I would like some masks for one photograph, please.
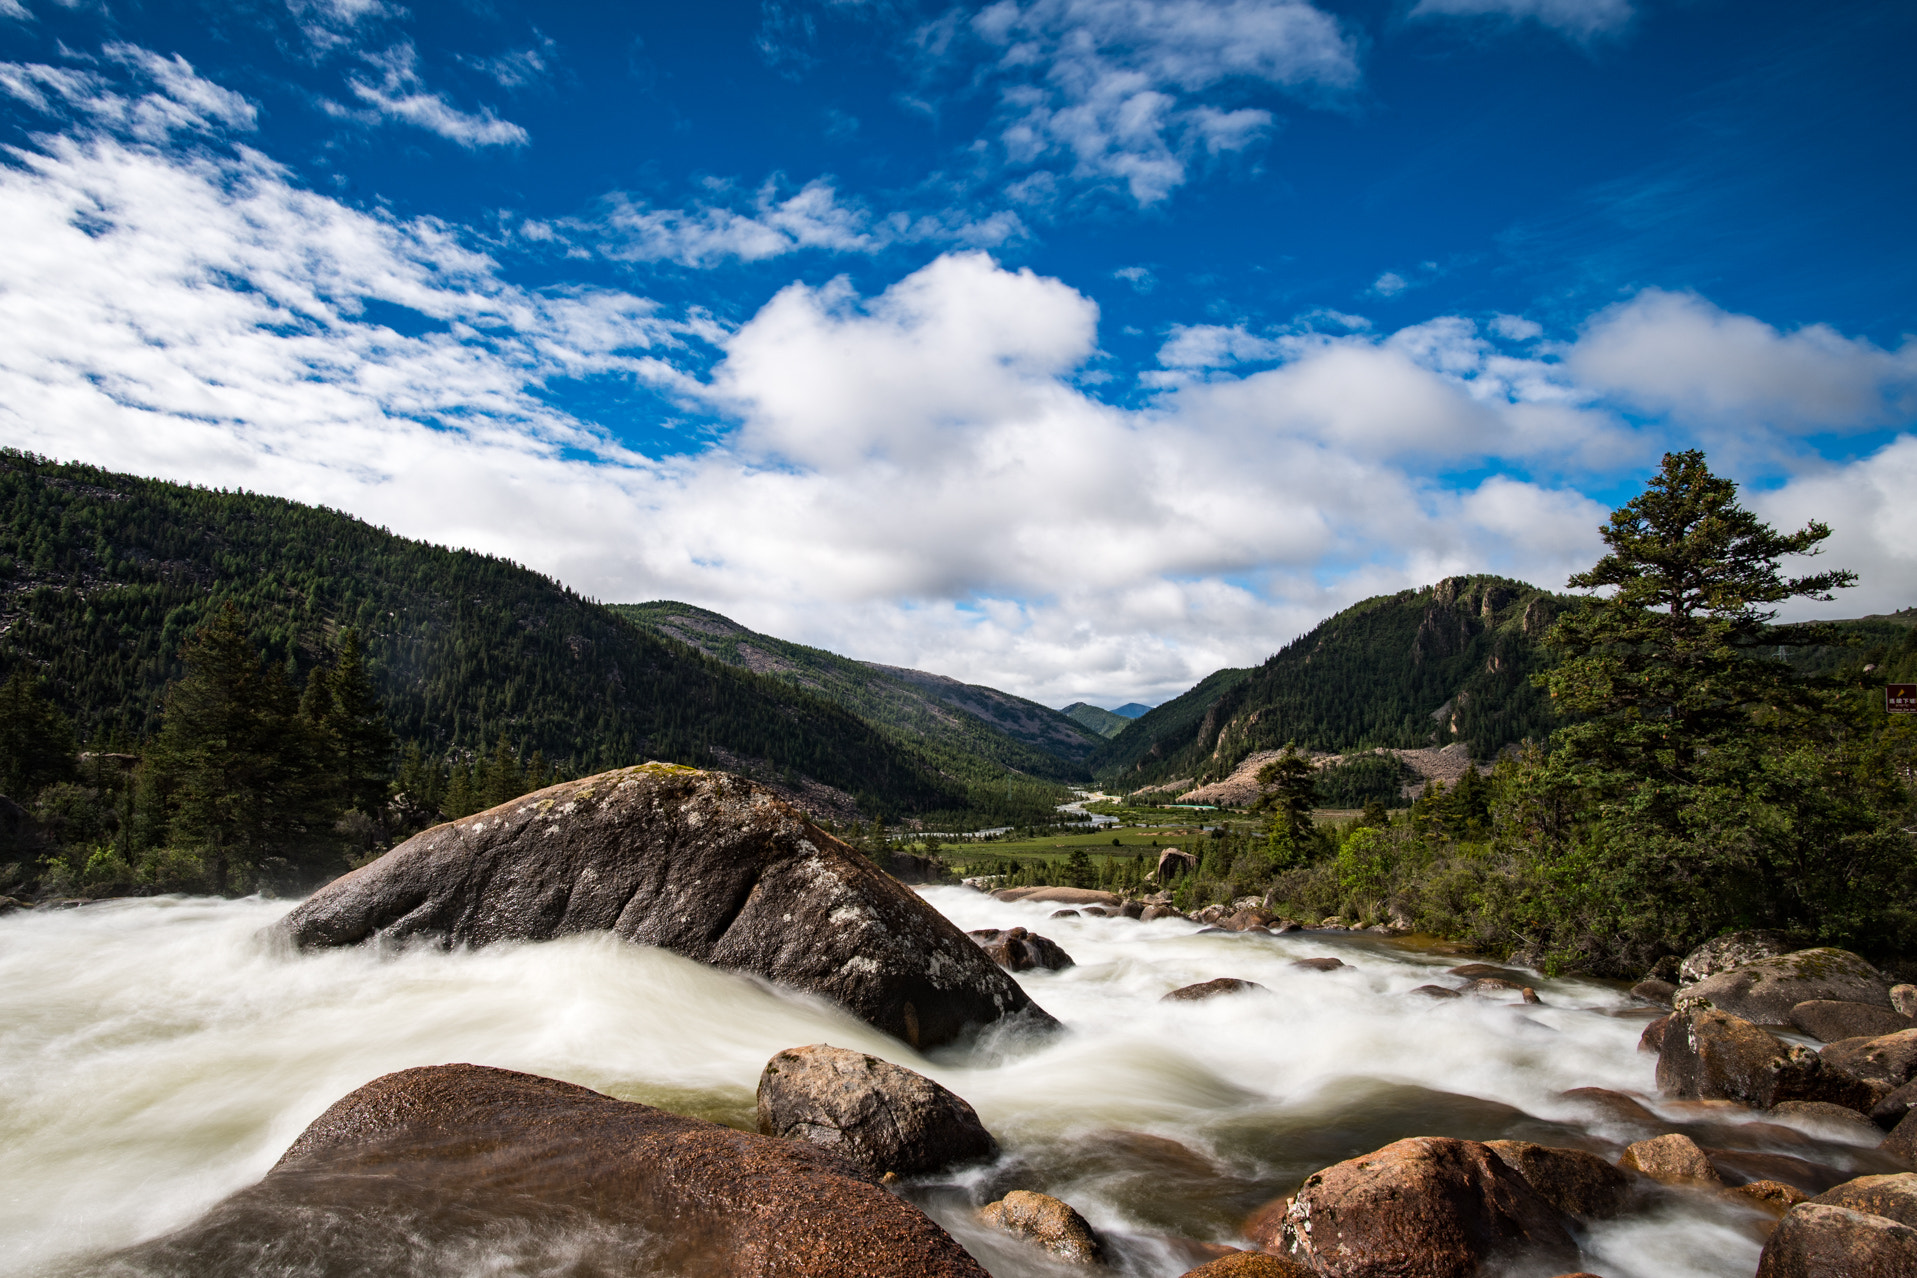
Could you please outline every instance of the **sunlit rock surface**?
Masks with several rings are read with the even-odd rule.
[[[278,929],[301,949],[426,938],[445,945],[477,947],[508,940],[538,941],[599,930],[837,1001],[873,1025],[917,1047],[948,1043],[970,1028],[1022,1013],[1037,1025],[1054,1023],[1016,984],[935,909],[765,789],[734,775],[649,763],[557,785],[481,813],[426,830],[370,864],[329,884],[290,913]]]

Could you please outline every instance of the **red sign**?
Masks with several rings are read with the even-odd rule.
[[[1887,684],[1886,689],[1888,712],[1894,714],[1917,714],[1917,684]]]

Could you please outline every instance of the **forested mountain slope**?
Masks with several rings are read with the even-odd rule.
[[[235,602],[266,657],[303,675],[342,627],[358,627],[395,735],[435,752],[481,751],[505,736],[523,755],[538,750],[576,773],[653,758],[706,765],[743,758],[777,779],[805,777],[855,796],[866,813],[954,812],[968,807],[967,785],[828,698],[731,666],[660,638],[543,576],[498,558],[403,539],[341,513],[265,496],[183,486],[0,451],[0,667],[30,663],[88,740],[135,742],[155,731],[164,685],[177,675],[181,640],[225,601]]]
[[[1548,733],[1555,724],[1547,699],[1529,680],[1547,661],[1537,642],[1567,601],[1523,582],[1474,575],[1364,601],[1330,618],[1250,672],[1220,671],[1191,692],[1139,719],[1096,754],[1091,763],[1102,784],[1133,789],[1187,777],[1200,782],[1223,778],[1246,754],[1291,743],[1315,750],[1467,744],[1475,757],[1488,758],[1506,744]]]
[[[1079,701],[1064,708],[1059,712],[1107,740],[1130,726],[1133,716],[1124,715]]]
[[[623,616],[667,638],[688,644],[715,660],[804,688],[837,703],[901,740],[921,746],[938,759],[941,768],[968,777],[1003,776],[1006,768],[1058,782],[1090,781],[1084,761],[1101,741],[1095,733],[1047,707],[992,689],[918,671],[863,662],[753,631],[717,613],[673,601],[612,606]]]

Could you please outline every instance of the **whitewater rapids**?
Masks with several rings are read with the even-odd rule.
[[[1004,1034],[922,1056],[828,1004],[601,935],[448,954],[424,948],[393,956],[365,948],[292,955],[257,939],[287,902],[166,897],[0,917],[0,1274],[39,1273],[172,1230],[265,1173],[302,1129],[334,1101],[377,1076],[406,1067],[464,1061],[539,1074],[750,1130],[759,1071],[777,1050],[820,1041],[866,1051],[932,1076],[971,1102],[1007,1151],[1001,1166],[909,1192],[1001,1278],[1058,1271],[973,1225],[966,1199],[996,1185],[1038,1188],[1070,1201],[1097,1227],[1125,1240],[1125,1267],[1143,1276],[1176,1275],[1195,1262],[1182,1240],[1232,1242],[1245,1216],[1319,1168],[1413,1134],[1578,1144],[1615,1155],[1617,1136],[1559,1094],[1589,1085],[1654,1096],[1653,1059],[1634,1050],[1647,1015],[1619,990],[1594,982],[1540,981],[1543,1007],[1410,996],[1457,961],[1371,937],[1207,934],[1180,920],[1050,919],[1051,906],[1003,903],[965,888],[928,888],[923,895],[962,928],[1029,926],[1060,942],[1078,966],[1018,978],[1071,1032],[1038,1041]],[[1675,1194],[1653,1211],[1587,1231],[1584,1265],[1611,1278],[1750,1278],[1760,1250],[1754,1212],[1702,1195]],[[1257,981],[1272,993],[1164,1005],[1170,989],[1224,975]],[[1866,1150],[1808,1137],[1775,1150],[1840,1168],[1868,1166]],[[1351,966],[1327,974],[1289,966],[1293,959],[1332,954]],[[1745,1118],[1714,1115],[1718,1143]],[[517,1272],[512,1265],[474,1262],[473,1272]]]

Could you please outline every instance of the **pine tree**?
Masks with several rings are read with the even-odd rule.
[[[75,741],[71,723],[47,697],[43,682],[22,666],[17,666],[0,689],[0,793],[25,805],[47,784],[70,779],[75,775]]]
[[[1275,868],[1285,868],[1302,863],[1308,859],[1315,842],[1312,814],[1317,802],[1315,770],[1309,758],[1289,743],[1281,755],[1263,765],[1255,776],[1262,793],[1256,807],[1271,810],[1273,814],[1269,839],[1269,853]]]
[[[377,817],[388,796],[394,740],[364,661],[357,629],[348,628],[342,636],[338,657],[331,671],[326,673],[327,707],[316,723],[329,747],[335,773],[346,807]]]

